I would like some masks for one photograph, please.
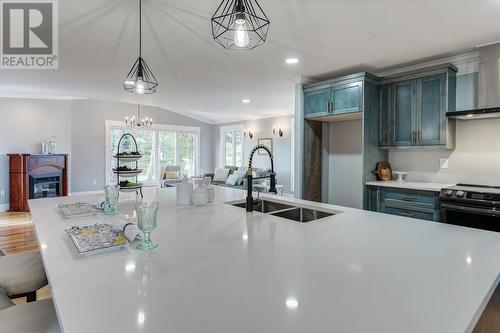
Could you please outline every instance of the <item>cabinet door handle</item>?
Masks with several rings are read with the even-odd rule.
[[[421,139],[421,135],[422,137],[420,129],[417,133],[417,140],[420,141]]]
[[[407,217],[414,217],[416,216],[412,213],[406,212],[401,212],[401,215]]]
[[[412,131],[412,140],[410,141],[414,142],[415,140],[415,131]]]
[[[404,195],[401,197],[402,200],[407,201],[413,201],[416,199],[412,196],[408,196]]]

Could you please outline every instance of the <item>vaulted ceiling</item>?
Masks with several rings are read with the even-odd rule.
[[[313,76],[352,69],[377,69],[430,57],[453,54],[472,49],[477,45],[500,40],[500,0],[259,0],[271,21],[269,37],[265,44],[249,52],[224,50],[211,38],[210,19],[220,0],[144,0],[143,53],[160,84],[157,94],[140,97],[124,92],[121,83],[137,56],[138,31],[137,0],[59,0],[59,48],[60,57],[59,70],[0,70],[0,94],[9,94],[69,96],[144,103],[195,116],[211,122],[224,122],[293,113],[294,104],[294,84],[302,76]],[[301,60],[298,65],[286,65],[285,58],[294,56]],[[248,104],[241,103],[246,98],[252,101]]]

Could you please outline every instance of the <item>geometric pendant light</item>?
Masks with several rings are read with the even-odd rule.
[[[269,30],[270,22],[257,0],[223,0],[212,17],[211,21],[213,38],[222,46],[227,49],[243,49],[250,50],[260,45],[266,41],[267,35]]]
[[[123,83],[125,90],[132,93],[136,93],[141,95],[146,94],[152,94],[156,92],[158,86],[158,82],[146,62],[142,57],[142,1],[144,0],[139,0],[139,57],[134,63],[131,69],[127,75]]]

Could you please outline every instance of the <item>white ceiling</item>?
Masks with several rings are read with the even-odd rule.
[[[361,69],[376,70],[397,64],[469,50],[480,44],[500,40],[500,0],[259,0],[271,21],[269,37],[266,43],[250,52],[224,50],[211,38],[210,19],[220,0],[146,0],[144,4],[143,53],[160,84],[157,94],[142,97],[140,102],[191,115],[213,122],[224,122],[293,113],[294,83],[302,76],[315,76],[326,73]],[[66,96],[135,102],[139,100],[137,96],[124,91],[121,83],[137,56],[137,0],[59,0],[60,20],[60,69],[35,71],[5,70],[0,72],[0,93]],[[284,60],[292,55],[300,59],[299,65],[287,65]],[[241,104],[243,98],[251,98],[251,104]]]

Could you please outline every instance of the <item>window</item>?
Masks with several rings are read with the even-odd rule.
[[[172,165],[176,165],[180,167],[180,175],[194,176],[196,172],[195,168],[196,162],[196,134],[192,132],[181,132],[167,131],[159,130],[159,140],[160,164],[161,166]]]
[[[243,165],[243,125],[237,125],[235,126],[228,126],[220,128],[221,138],[221,167],[228,166],[234,166],[238,167]]]
[[[122,135],[126,133],[132,134],[136,139],[139,151],[143,156],[138,163],[138,167],[144,171],[138,176],[138,181],[145,184],[154,185],[158,184],[162,167],[169,165],[174,165],[179,166],[181,176],[185,175],[189,177],[194,176],[200,169],[199,160],[200,153],[199,146],[200,129],[197,127],[186,127],[162,125],[156,125],[147,129],[139,129],[126,127],[121,121],[106,121],[106,182],[109,184],[117,182],[116,176],[111,170],[116,167],[116,160],[114,157],[117,152],[118,143]],[[129,137],[125,137],[122,143],[123,151],[130,151],[134,150],[133,140]]]

